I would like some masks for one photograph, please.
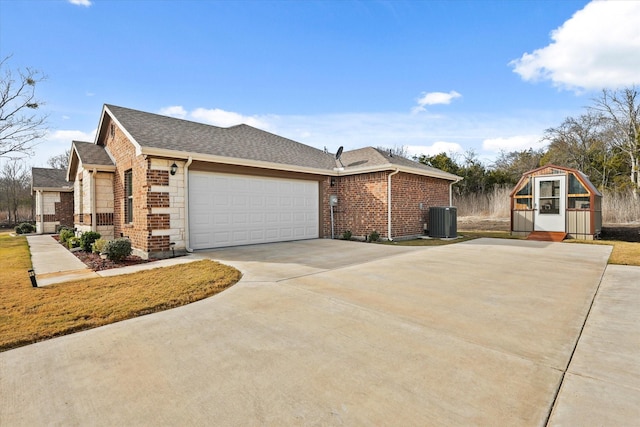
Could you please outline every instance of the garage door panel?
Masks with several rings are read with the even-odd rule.
[[[310,181],[265,177],[258,177],[197,171],[189,173],[189,210],[190,246],[196,249],[314,238],[319,237],[319,184],[315,181]]]

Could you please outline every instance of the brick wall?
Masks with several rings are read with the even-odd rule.
[[[55,204],[55,212],[56,220],[59,221],[60,225],[68,227],[73,227],[74,220],[73,218],[73,214],[74,194],[71,192],[61,192],[60,195],[60,201]]]
[[[113,179],[113,215],[114,237],[128,237],[131,241],[136,255],[146,256],[148,252],[150,234],[147,224],[147,193],[148,187],[147,182],[147,173],[149,161],[142,156],[136,155],[135,148],[121,129],[106,116],[104,125],[106,125],[108,130],[103,138],[99,143],[103,144],[116,163],[116,169]],[[125,223],[124,200],[125,195],[124,182],[124,172],[132,170],[133,192],[133,223]]]
[[[102,142],[116,162],[116,170],[113,180],[113,224],[116,238],[122,235],[131,239],[135,254],[145,257],[164,257],[170,255],[171,243],[175,243],[176,252],[185,250],[185,204],[183,168],[184,162],[180,162],[178,174],[170,176],[170,167],[174,160],[170,159],[146,158],[135,153],[135,148],[118,126],[114,124],[112,133],[110,119],[107,116],[105,124],[110,127]],[[133,221],[125,224],[125,201],[124,173],[128,170],[132,170],[133,210]]]
[[[376,172],[364,174],[336,177],[334,186],[329,186],[329,193],[338,195],[338,204],[334,208],[334,228],[336,237],[340,237],[345,230],[351,230],[354,236],[359,236],[363,237],[375,230],[382,235],[386,230],[387,217],[386,212],[386,200],[387,196],[386,185],[387,172]],[[329,224],[329,232],[325,235],[330,238],[330,211],[328,197],[324,204],[327,213],[323,216]]]
[[[387,237],[388,230],[387,223],[388,214],[387,201],[388,191],[387,186],[389,171],[355,175],[334,177],[335,185],[331,187],[331,177],[322,182],[322,237],[331,237],[331,229],[329,195],[334,194],[338,196],[338,205],[334,207],[334,223],[335,237],[341,237],[344,231],[350,230],[355,237],[365,237],[375,230],[383,237]],[[429,206],[445,206],[449,204],[449,181],[404,173],[400,173],[392,176],[392,238],[422,234],[425,221],[428,217]]]
[[[429,208],[433,206],[449,206],[449,181],[434,178],[402,173],[392,176],[392,237],[410,236],[419,234],[423,234],[424,223],[428,221]],[[422,209],[419,207],[422,202]]]

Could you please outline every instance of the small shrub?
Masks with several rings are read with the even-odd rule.
[[[352,232],[349,230],[347,230],[343,232],[343,234],[342,238],[345,240],[351,240],[352,238]]]
[[[35,226],[31,225],[33,224],[28,223],[24,222],[26,223],[22,223],[15,228],[15,232],[18,234],[24,234],[33,233],[35,230]]]
[[[81,243],[81,241],[79,237],[77,237],[73,236],[66,241],[68,248],[71,249],[80,247]]]
[[[75,237],[75,234],[73,230],[65,228],[60,231],[59,236],[59,241],[63,244],[67,243],[67,242],[70,238]]]
[[[103,252],[107,254],[108,259],[114,261],[119,261],[129,256],[132,252],[131,241],[126,238],[119,238],[110,241],[104,246]]]
[[[99,239],[95,240],[92,246],[92,252],[100,254],[101,253],[105,253],[104,250],[105,247],[108,242],[107,240],[103,239]]]
[[[83,232],[80,238],[81,243],[80,246],[84,251],[88,252],[92,251],[92,246],[95,241],[101,237],[100,233],[91,231]]]
[[[377,231],[373,230],[369,235],[369,241],[371,242],[375,242],[379,241],[380,237],[380,235]]]

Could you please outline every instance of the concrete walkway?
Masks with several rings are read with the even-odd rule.
[[[576,350],[566,374],[549,424],[553,426],[640,426],[640,267],[609,265],[605,274]]]
[[[179,257],[130,266],[94,272],[74,255],[61,245],[50,235],[28,235],[27,239],[31,253],[32,265],[35,273],[38,286],[40,287],[63,282],[101,277],[108,277],[116,275],[127,274],[149,269],[163,267],[195,261],[202,258],[194,255]]]
[[[236,266],[244,273],[242,281],[217,296],[186,306],[0,353],[0,425],[474,425],[632,425],[638,418],[638,299],[639,268],[605,268],[611,248],[604,246],[483,239],[442,247],[416,248],[318,240],[217,250],[199,254]]]

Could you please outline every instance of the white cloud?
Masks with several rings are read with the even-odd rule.
[[[541,135],[520,135],[516,136],[492,138],[484,139],[482,143],[482,148],[483,150],[497,153],[501,151],[506,151],[506,152],[527,150],[531,148],[536,149],[542,148],[545,144],[541,139]]]
[[[160,108],[159,114],[183,119],[188,115],[187,111],[181,106],[168,106],[170,107],[165,107],[161,109]]]
[[[81,6],[88,7],[92,5],[91,0],[68,0],[70,4]]]
[[[158,114],[184,119],[188,119],[203,123],[209,124],[221,127],[228,127],[241,124],[245,124],[265,130],[270,128],[269,122],[265,118],[257,116],[247,116],[234,112],[227,111],[216,108],[212,109],[202,108],[197,108],[191,111],[186,110],[183,106],[168,106],[160,109]]]
[[[408,154],[412,156],[416,156],[425,155],[431,156],[439,154],[443,152],[447,154],[456,153],[462,153],[466,150],[458,143],[441,141],[437,141],[430,145],[414,145],[406,146]]]
[[[245,116],[235,112],[232,112],[219,109],[213,109],[197,108],[190,113],[190,116],[197,120],[214,125],[222,127],[228,127],[240,124],[244,124],[263,129],[268,128],[268,123],[265,121],[255,116]]]
[[[48,134],[45,138],[45,140],[52,141],[58,143],[68,144],[70,146],[64,149],[68,149],[71,145],[71,141],[94,142],[97,129],[92,130],[94,131],[88,133],[78,130],[58,130]]]
[[[591,89],[614,88],[640,83],[640,1],[592,1],[561,26],[551,33],[552,42],[547,46],[525,54],[509,63],[524,81],[550,80],[555,86],[572,89]]]
[[[421,97],[417,101],[418,105],[411,110],[415,113],[416,112],[425,111],[425,106],[430,105],[435,105],[442,104],[446,105],[450,104],[452,100],[458,98],[462,96],[461,94],[455,91],[450,91],[449,93],[441,92],[437,92],[423,93]]]

